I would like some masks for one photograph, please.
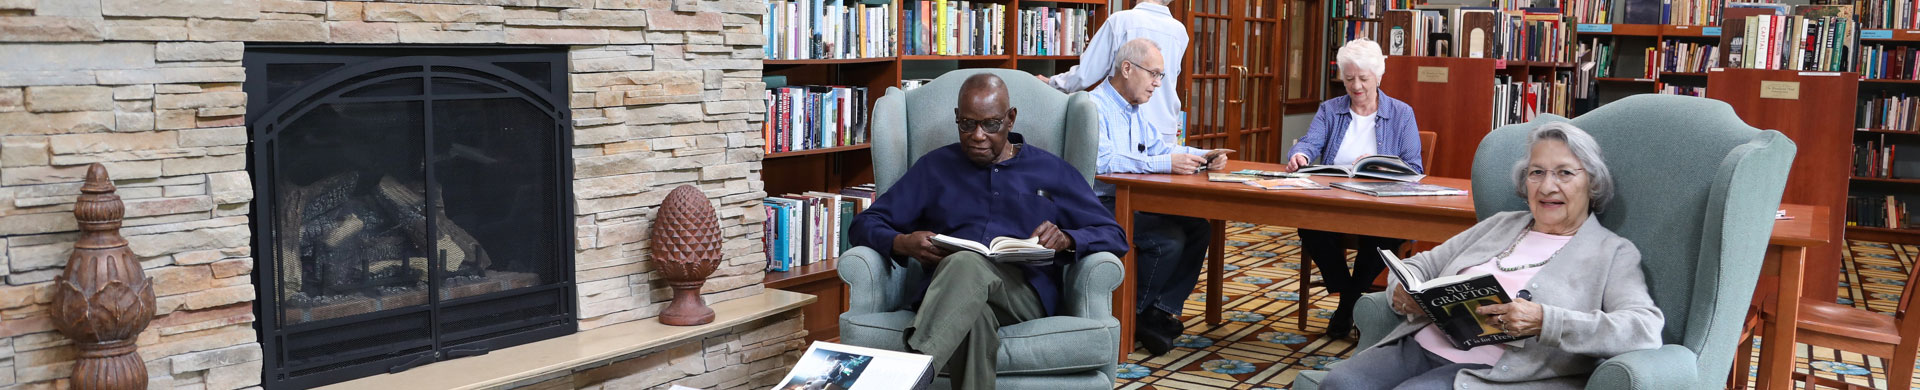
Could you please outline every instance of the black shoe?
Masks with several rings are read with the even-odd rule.
[[[1150,356],[1159,356],[1172,350],[1174,346],[1174,341],[1180,334],[1179,322],[1170,315],[1155,309],[1150,308],[1136,316],[1134,338],[1149,352]]]
[[[1343,296],[1340,304],[1329,321],[1324,336],[1331,340],[1342,340],[1351,336],[1352,330],[1352,314],[1353,306]]]

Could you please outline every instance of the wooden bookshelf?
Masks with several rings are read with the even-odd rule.
[[[1779,130],[1796,143],[1798,149],[1781,202],[1827,206],[1832,210],[1846,210],[1852,159],[1852,143],[1855,107],[1853,99],[1832,99],[1836,96],[1858,96],[1859,75],[1852,73],[1749,69],[1718,69],[1709,73],[1707,96],[1727,102],[1744,121],[1755,128]],[[1817,300],[1833,300],[1840,262],[1841,242],[1809,250],[1806,270],[1807,298]],[[1762,83],[1776,86],[1791,85],[1797,90],[1798,99],[1768,98],[1762,96]],[[1844,234],[1845,222],[1837,217],[1828,227],[1836,237]]]
[[[1861,82],[1866,83],[1889,84],[1920,84],[1920,80],[1889,79],[1862,79]]]
[[[1855,182],[1864,182],[1877,183],[1892,184],[1913,185],[1920,184],[1920,179],[1910,179],[1888,178],[1887,178],[1853,176],[1849,179]]]
[[[849,59],[763,60],[763,74],[788,77],[788,85],[846,85],[867,87],[866,103],[869,107],[893,87],[898,87],[905,76],[921,67],[944,67],[938,61],[956,61],[959,68],[995,68],[1018,69],[1022,61],[1044,62],[1075,61],[1079,56],[1016,56],[1019,33],[1004,33],[1006,54],[965,56],[925,55],[906,55],[906,13],[903,2],[896,9],[902,24],[894,30],[901,33],[895,48],[898,56]],[[846,187],[874,182],[869,144],[858,144],[838,147],[770,153],[763,157],[760,175],[768,196],[811,191],[836,192]],[[766,287],[817,295],[819,300],[804,309],[809,341],[838,339],[838,315],[847,309],[846,287],[835,271],[836,259],[829,259],[781,272],[767,272],[763,280]],[[1008,5],[1006,25],[1018,29],[1018,10],[1042,6],[1051,7],[1064,5],[1091,6],[1092,12],[1087,32],[1093,34],[1109,13],[1107,0],[992,0],[983,2]]]
[[[1882,134],[1905,135],[1920,135],[1920,131],[1887,130],[1885,129],[1856,129],[1856,133],[1871,133]]]
[[[1438,115],[1416,115],[1419,129],[1438,133],[1437,145],[1433,146],[1434,156],[1424,156],[1428,174],[1443,177],[1470,178],[1472,170],[1472,158],[1481,139],[1492,130],[1492,113],[1488,108],[1494,100],[1494,66],[1497,60],[1447,57],[1390,56],[1387,60],[1387,75],[1381,76],[1380,91],[1411,106],[1418,113],[1445,113]],[[1431,74],[1445,73],[1445,80],[1436,80]],[[1421,72],[1429,73],[1428,81],[1422,81]]]
[[[1920,229],[1904,228],[1886,228],[1855,226],[1846,226],[1846,239],[1897,243],[1906,244],[1920,244]]]

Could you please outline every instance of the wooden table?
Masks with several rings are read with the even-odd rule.
[[[1211,183],[1202,175],[1110,174],[1097,177],[1100,181],[1115,185],[1115,215],[1131,243],[1133,236],[1132,212],[1141,211],[1212,219],[1215,229],[1207,266],[1208,287],[1206,320],[1211,324],[1220,324],[1221,287],[1223,255],[1222,220],[1290,226],[1296,228],[1441,242],[1477,223],[1471,196],[1375,197],[1344,190],[1263,190],[1238,183]],[[1778,277],[1780,302],[1797,302],[1801,291],[1805,249],[1832,240],[1825,231],[1812,228],[1832,218],[1823,206],[1782,205],[1794,219],[1777,221],[1770,243],[1768,270]],[[1789,372],[1792,363],[1791,344],[1798,311],[1784,304],[1775,317],[1766,325],[1762,356],[1785,355],[1784,362],[1762,358],[1762,383],[1775,383],[1791,375],[1768,376],[1768,372]],[[1135,250],[1121,258],[1128,274],[1114,298],[1114,313],[1121,323],[1120,357],[1132,351],[1133,320],[1137,296]],[[1471,191],[1471,182],[1465,179],[1429,177],[1422,182]],[[1246,169],[1281,170],[1281,165],[1230,160],[1225,171]],[[1316,182],[1372,181],[1320,176],[1313,177]]]

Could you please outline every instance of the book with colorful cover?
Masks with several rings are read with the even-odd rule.
[[[1306,178],[1284,178],[1280,179],[1268,179],[1244,182],[1247,185],[1267,190],[1320,190],[1332,188]]]
[[[1400,286],[1410,295],[1427,317],[1445,333],[1453,346],[1461,350],[1466,350],[1479,346],[1522,340],[1533,336],[1516,336],[1492,325],[1486,315],[1476,313],[1479,307],[1513,302],[1507,292],[1491,274],[1450,275],[1423,280],[1413,274],[1411,267],[1390,250],[1380,249],[1383,261]]]
[[[1379,197],[1408,196],[1436,196],[1467,195],[1468,191],[1442,186],[1411,182],[1340,182],[1330,184],[1334,187]]]

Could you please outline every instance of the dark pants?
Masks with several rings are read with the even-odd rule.
[[[1341,298],[1337,315],[1350,313],[1352,304],[1357,303],[1359,296],[1369,289],[1373,281],[1385,267],[1378,249],[1396,250],[1405,240],[1400,239],[1365,236],[1358,236],[1359,248],[1351,274],[1346,262],[1345,249],[1341,242],[1347,234],[1301,229],[1297,231],[1300,238],[1302,251],[1310,257],[1322,276],[1328,292],[1340,294]]]
[[[1443,390],[1452,388],[1457,374],[1460,370],[1489,368],[1484,364],[1466,364],[1454,363],[1428,351],[1410,336],[1397,341],[1365,350],[1346,360],[1335,364],[1319,386],[1325,390],[1367,389],[1423,390],[1428,389]]]
[[[996,355],[1000,348],[997,330],[1001,327],[1045,317],[1045,309],[1033,289],[1026,281],[1020,268],[1012,265],[995,263],[976,253],[963,251],[945,257],[935,268],[930,285],[911,326],[905,330],[906,344],[910,349],[933,357],[932,365],[949,374],[954,389],[973,390],[995,388]]]
[[[1138,287],[1136,312],[1141,312],[1150,307],[1175,315],[1181,314],[1186,300],[1194,290],[1203,267],[1212,233],[1211,225],[1206,219],[1153,213],[1136,212],[1134,216],[1133,247],[1137,262],[1136,282]],[[1102,197],[1101,202],[1111,211],[1115,207],[1112,197]]]

